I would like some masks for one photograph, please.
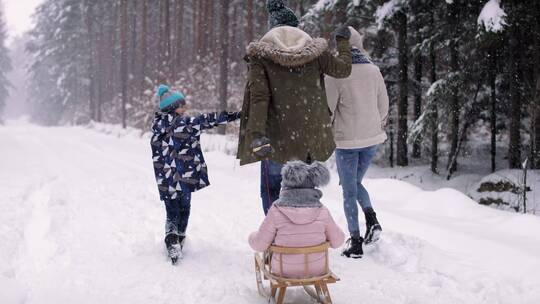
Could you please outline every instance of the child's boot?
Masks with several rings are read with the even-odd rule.
[[[182,237],[182,244],[180,241],[180,236],[175,233],[171,233],[165,236],[165,242],[168,253],[169,258],[170,258],[173,265],[177,263],[178,259],[181,258],[182,254],[182,245],[184,237]]]
[[[377,219],[375,211],[371,208],[368,208],[364,211],[366,223],[366,232],[364,240],[366,240],[363,242],[367,245],[377,242],[379,240],[382,229]]]

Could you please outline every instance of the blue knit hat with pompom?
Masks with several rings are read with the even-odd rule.
[[[176,91],[171,91],[168,86],[162,84],[158,88],[157,94],[159,102],[159,107],[161,111],[166,112],[171,112],[182,106],[186,104],[184,95],[180,92]]]
[[[282,0],[267,0],[267,8],[269,16],[269,20],[268,21],[270,29],[279,26],[287,26],[298,27],[299,23],[298,19],[294,13],[290,8],[286,7]]]

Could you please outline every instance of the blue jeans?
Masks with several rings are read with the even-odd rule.
[[[280,194],[282,177],[281,176],[281,170],[283,166],[282,164],[275,162],[271,160],[261,160],[261,166],[260,193],[262,201],[262,205],[265,216],[274,201],[278,199]]]
[[[181,197],[173,200],[166,200],[164,201],[166,209],[166,222],[165,229],[166,235],[174,233],[174,234],[185,235],[187,227],[190,214],[191,200],[191,191],[183,191]]]
[[[336,157],[337,167],[341,185],[343,190],[344,205],[344,209],[348,225],[348,229],[352,237],[360,237],[360,231],[359,226],[357,201],[364,211],[372,207],[369,195],[362,183],[363,178],[377,150],[377,145],[369,147],[356,149],[336,149]]]

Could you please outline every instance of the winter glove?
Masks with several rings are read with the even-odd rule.
[[[348,26],[340,26],[334,33],[334,35],[336,39],[341,38],[348,40],[351,36],[351,34],[350,30]]]
[[[273,152],[273,149],[270,144],[270,140],[267,138],[263,136],[259,137],[255,137],[251,145],[252,151],[254,154],[262,158],[266,157],[271,153]]]

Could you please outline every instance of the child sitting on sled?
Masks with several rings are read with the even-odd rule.
[[[249,244],[255,251],[266,251],[271,244],[286,247],[304,247],[315,246],[329,241],[332,248],[337,248],[343,244],[346,235],[335,223],[329,211],[320,201],[323,192],[315,188],[328,184],[330,176],[328,169],[321,162],[315,162],[309,165],[299,161],[293,161],[286,164],[282,170],[282,189],[278,200],[274,202],[258,231],[251,234],[249,238]],[[301,278],[306,276],[304,255],[287,255],[282,257],[284,266],[282,276],[292,278]],[[322,275],[326,272],[324,254],[310,254],[308,261],[309,275],[314,276]],[[272,256],[272,269],[279,269],[277,256]]]
[[[194,116],[184,115],[187,109],[185,99],[182,93],[170,90],[168,86],[161,85],[157,93],[159,101],[159,111],[155,113],[152,130],[151,144],[154,170],[160,196],[166,208],[165,242],[169,255],[174,265],[181,256],[190,214],[191,198],[191,193],[209,185],[207,168],[200,145],[201,132],[219,125],[234,121],[240,118],[241,112],[231,112],[211,113]]]

